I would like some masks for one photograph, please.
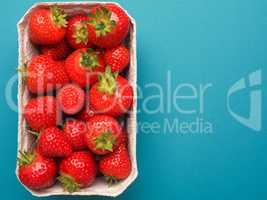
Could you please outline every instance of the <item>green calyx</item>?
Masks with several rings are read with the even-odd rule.
[[[116,140],[113,135],[110,131],[108,131],[101,134],[101,135],[95,138],[96,149],[105,150],[107,150],[111,152],[113,151],[113,147],[116,143]]]
[[[75,38],[75,42],[78,44],[82,43],[87,44],[88,42],[88,31],[87,26],[85,21],[81,21],[81,22],[75,25],[75,28],[73,37]]]
[[[63,28],[67,27],[67,21],[66,19],[67,15],[63,13],[62,9],[61,9],[58,7],[54,6],[50,8],[52,15],[53,20],[58,27],[65,27]]]
[[[27,129],[29,130],[26,130],[27,132],[34,136],[38,138],[40,134],[38,134],[40,133],[32,130]]]
[[[105,176],[106,181],[110,187],[111,186],[119,181],[118,180],[116,177],[112,176]]]
[[[86,52],[82,51],[81,54],[82,58],[80,64],[81,62],[81,64],[85,69],[94,70],[95,68],[100,66],[99,62],[98,61],[98,57],[97,53],[92,50],[94,49],[88,48]]]
[[[97,38],[98,37],[105,36],[106,34],[111,32],[116,25],[116,23],[115,21],[111,19],[111,12],[106,8],[102,6],[102,7],[97,8],[95,13],[88,14],[90,15],[88,16],[92,18],[89,20],[89,24],[93,26],[95,29]]]
[[[70,193],[76,192],[80,190],[80,184],[76,183],[74,179],[71,177],[66,175],[62,175],[57,178],[58,180],[62,185],[64,189],[64,191],[68,191]]]
[[[27,77],[27,64],[26,63],[24,64],[23,65],[18,67],[17,70],[19,74],[20,72],[22,79],[22,84],[25,85],[26,85]]]
[[[118,74],[117,72],[113,73],[112,72],[110,67],[108,65],[106,68],[106,71],[98,76],[99,81],[98,88],[97,87],[98,91],[99,91],[103,93],[107,93],[109,95],[113,95],[115,92],[117,87],[117,83],[116,81]]]
[[[24,64],[18,67],[17,70],[18,72],[22,74],[26,74],[27,72],[27,65],[25,62]]]
[[[23,151],[25,152],[20,151],[19,154],[20,152],[20,157],[18,158],[18,162],[19,166],[24,166],[29,165],[33,162],[35,158],[35,154],[33,152],[29,152]]]
[[[40,133],[43,131],[38,132],[28,129],[27,128],[26,132],[34,136],[36,140],[34,141],[38,141],[40,136]]]

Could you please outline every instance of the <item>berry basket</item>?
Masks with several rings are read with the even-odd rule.
[[[115,197],[122,193],[136,178],[138,174],[136,156],[136,122],[136,100],[134,100],[131,110],[123,120],[128,133],[128,149],[132,165],[131,173],[128,178],[113,185],[111,187],[105,182],[103,177],[98,177],[94,184],[89,187],[81,189],[77,192],[71,194],[63,190],[64,189],[57,184],[50,188],[38,191],[32,190],[25,187],[32,195],[39,197],[57,195],[81,195],[90,196],[92,195],[109,196]],[[29,41],[28,32],[28,26],[29,16],[31,12],[39,8],[44,8],[52,6],[57,6],[61,8],[70,16],[79,13],[88,12],[91,8],[97,4],[105,4],[101,2],[59,2],[44,2],[35,4],[28,10],[18,23],[19,61],[19,65],[22,65],[39,52],[34,45]],[[23,109],[30,96],[29,92],[25,87],[22,76],[19,74],[18,89],[18,100],[19,110],[18,114],[19,119],[18,124],[18,152],[30,149],[33,142],[33,136],[26,133],[26,123],[23,114]],[[136,96],[136,78],[137,74],[136,55],[136,27],[134,19],[130,17],[131,22],[129,34],[126,39],[126,45],[130,51],[130,64],[129,68],[126,72],[126,76],[129,82],[134,87],[134,93]],[[18,166],[17,164],[16,174],[18,177]]]

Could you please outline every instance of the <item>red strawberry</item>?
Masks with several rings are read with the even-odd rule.
[[[33,93],[42,93],[49,92],[60,87],[64,84],[66,84],[69,80],[66,72],[65,71],[64,67],[62,67],[62,63],[54,61],[51,57],[44,55],[39,55],[41,56],[36,56],[32,58],[28,65],[27,70],[27,88]]]
[[[35,98],[34,98],[28,101],[25,108],[24,113],[25,119],[27,123],[32,129],[36,131],[40,131],[42,129],[52,126],[56,126],[57,122],[57,113],[58,115],[57,108],[57,102],[55,97],[51,96],[43,96]]]
[[[81,188],[86,187],[90,185],[94,182],[96,176],[97,170],[96,164],[92,154],[90,152],[82,151],[78,151],[80,152],[75,152],[69,157],[61,161],[60,166],[60,176],[58,179],[61,183],[63,185],[64,189],[70,193],[77,191]]]
[[[116,181],[126,179],[129,175],[131,172],[131,163],[127,149],[125,145],[126,144],[122,144],[112,153],[107,155],[100,159],[99,164],[99,171],[103,174],[104,174],[109,184],[111,184]]]
[[[65,35],[67,23],[66,18],[65,20],[66,16],[59,7],[52,7],[49,9],[39,9],[32,12],[30,16],[29,23],[29,36],[32,42],[37,44],[46,45],[54,44],[58,43],[63,40],[63,39]]]
[[[67,57],[71,50],[67,43],[66,44],[65,40],[60,41],[62,42],[56,44],[43,46],[41,48],[41,52],[42,54],[50,56],[52,59],[57,60],[61,60]]]
[[[112,71],[113,72],[122,71],[129,63],[130,58],[129,51],[127,48],[121,45],[121,46],[116,47],[112,49],[106,51],[104,55],[106,64],[110,66]]]
[[[117,76],[117,74],[112,73],[110,67],[106,67],[106,72],[99,76],[99,82],[93,85],[89,92],[90,96],[90,100],[93,107],[96,111],[114,116],[119,116],[127,112],[130,108],[132,104],[133,100],[133,89],[126,79],[121,76]]]
[[[95,112],[90,103],[89,96],[90,95],[86,95],[87,100],[85,101],[85,105],[83,109],[82,108],[81,112],[78,113],[77,118],[78,119],[83,121],[87,121],[96,114],[95,113]]]
[[[97,115],[91,118],[90,118],[87,124],[88,131],[85,135],[85,142],[90,150],[94,152],[95,154],[102,155],[112,152],[121,142],[119,141],[121,138],[122,130],[117,120],[107,115]]]
[[[102,54],[90,48],[89,49],[83,48],[84,49],[79,49],[75,51],[66,59],[65,63],[65,67],[67,72],[69,76],[72,81],[78,84],[82,87],[85,87],[92,84],[96,81],[97,81],[97,73],[105,71],[105,66],[104,59]]]
[[[51,186],[55,183],[56,170],[56,166],[55,162],[51,159],[43,157],[43,156],[36,152],[30,153],[22,152],[20,158],[18,158],[19,168],[18,170],[19,176],[20,181],[27,187],[31,189],[38,190],[50,187]]]
[[[100,47],[105,48],[112,48],[120,44],[127,35],[129,28],[130,24],[130,20],[128,16],[123,10],[123,9],[114,4],[108,3],[109,4],[102,5],[98,5],[92,9],[92,12],[90,13],[89,28],[89,34],[90,38],[94,44]]]
[[[64,125],[64,134],[71,144],[73,150],[79,150],[84,149],[87,147],[84,141],[84,136],[87,131],[87,127],[85,122],[74,119],[68,119]]]
[[[62,110],[67,114],[72,115],[78,113],[83,107],[85,99],[85,93],[78,85],[74,84],[68,84],[66,85],[60,89],[57,95],[57,99]]]
[[[69,19],[68,24],[66,35],[68,41],[71,47],[78,49],[82,48],[91,47],[92,45],[92,44],[89,39],[88,30],[88,22],[90,18],[88,16],[84,15],[78,15]]]
[[[120,144],[124,144],[127,145],[128,141],[128,134],[125,128],[124,130],[123,128],[122,133],[119,140],[120,142]]]
[[[50,127],[48,128],[47,128],[42,131],[41,132],[38,138],[37,145],[38,152],[47,157],[66,157],[72,154],[72,147],[67,138],[64,134],[62,130],[61,130],[56,127]]]
[[[59,60],[55,62],[58,64],[58,67],[65,71],[65,60]]]

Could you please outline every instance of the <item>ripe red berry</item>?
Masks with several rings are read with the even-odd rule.
[[[56,126],[57,122],[57,117],[58,113],[57,104],[56,98],[52,96],[42,96],[40,97],[34,98],[28,101],[25,108],[24,113],[25,119],[27,123],[32,129],[36,131],[40,131],[42,129],[53,126]]]
[[[94,109],[98,112],[108,114],[114,116],[119,116],[127,112],[130,108],[132,104],[133,100],[133,89],[126,79],[121,76],[112,73],[110,67],[106,67],[106,72],[101,74],[99,77],[99,82],[93,85],[89,92],[90,96],[90,101]]]
[[[128,143],[128,134],[126,130],[127,129],[122,129],[122,133],[119,140],[120,142],[120,144],[124,144],[127,145]]]
[[[110,3],[108,3],[104,5],[98,5],[93,8],[90,14],[89,29],[89,34],[90,38],[94,44],[100,47],[105,48],[112,48],[120,44],[127,35],[129,30],[130,22],[130,20],[128,16],[123,9],[114,4]]]
[[[58,179],[63,186],[65,190],[71,193],[78,191],[81,188],[90,186],[94,181],[96,176],[97,169],[95,161],[92,154],[90,152],[82,151],[78,151],[80,152],[75,152],[70,156],[61,161],[60,166],[60,176]]]
[[[60,8],[56,7],[52,7],[49,9],[39,9],[32,12],[30,16],[29,23],[29,36],[32,42],[37,44],[46,45],[54,44],[58,43],[64,39],[67,25],[66,16]]]
[[[96,154],[101,155],[103,155],[111,152],[114,151],[121,142],[120,142],[122,131],[122,129],[117,120],[107,115],[95,115],[95,116],[89,119],[87,123],[88,132],[85,135],[85,142],[90,150]]]
[[[89,95],[86,95],[85,99],[86,99],[85,101],[85,105],[83,109],[78,113],[77,118],[78,119],[86,122],[87,121],[96,114],[95,113],[95,112],[93,108],[90,103]]]
[[[92,45],[92,44],[89,37],[88,28],[88,22],[90,18],[88,16],[84,15],[76,15],[69,19],[68,23],[66,36],[68,41],[68,42],[72,48],[78,49],[82,48],[91,47]]]
[[[99,169],[102,174],[104,174],[109,184],[111,184],[116,181],[126,179],[129,175],[131,171],[131,163],[127,149],[125,145],[126,144],[121,144],[115,151],[107,155],[100,159],[99,164]]]
[[[103,56],[101,53],[90,48],[89,49],[83,48],[85,49],[79,49],[75,51],[66,59],[65,63],[65,67],[70,79],[74,82],[81,86],[83,88],[92,84],[97,81],[97,75],[101,72],[105,71],[105,65]]]
[[[59,103],[60,108],[67,114],[72,115],[77,113],[83,108],[85,100],[85,93],[78,85],[72,84],[68,84],[66,85],[60,89],[57,95],[57,99]]]
[[[87,147],[84,140],[84,136],[87,131],[87,127],[85,122],[74,119],[68,119],[64,125],[64,134],[68,140],[71,144],[72,145],[72,149],[76,151],[77,150],[81,150],[86,148]]]
[[[18,160],[19,168],[18,172],[20,181],[27,187],[31,189],[38,190],[50,187],[51,186],[55,183],[56,171],[56,165],[54,161],[52,159],[46,158],[41,155],[35,151],[35,152],[31,153],[23,152]]]
[[[38,138],[37,147],[39,152],[43,155],[47,157],[66,157],[71,155],[72,151],[72,147],[66,136],[64,135],[63,131],[59,129],[56,127],[51,127],[47,128],[42,131],[41,132]]]
[[[32,58],[28,65],[27,70],[27,81],[26,83],[28,88],[30,92],[35,93],[40,93],[51,92],[52,90],[60,88],[63,85],[69,82],[69,80],[66,72],[64,67],[62,67],[62,63],[52,60],[52,58],[48,56],[44,55],[40,55]]]
[[[70,52],[71,50],[67,43],[66,44],[65,40],[62,40],[62,41],[56,44],[51,45],[41,46],[41,52],[42,54],[50,56],[53,60],[61,60],[66,58]]]
[[[121,46],[116,47],[112,49],[107,50],[104,55],[106,64],[110,66],[112,72],[122,71],[129,63],[130,59],[129,50],[125,47],[121,45]]]

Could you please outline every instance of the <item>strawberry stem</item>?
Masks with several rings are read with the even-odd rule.
[[[19,166],[22,166],[29,165],[33,162],[35,158],[35,154],[31,152],[31,153],[24,151],[25,152],[19,151],[20,155],[20,157],[18,159]]]
[[[68,193],[72,193],[78,191],[80,189],[80,185],[79,184],[75,182],[74,178],[73,178],[70,176],[64,175],[62,175],[57,178],[59,182],[63,185],[64,190],[70,192]]]
[[[95,140],[96,148],[99,149],[103,150],[107,150],[111,152],[113,151],[113,147],[116,143],[116,140],[113,135],[110,131],[109,131],[102,133],[102,134],[94,139]]]
[[[75,25],[75,28],[73,37],[75,38],[75,42],[78,44],[82,43],[87,44],[88,42],[88,31],[87,26],[85,21],[81,21],[81,22]]]
[[[98,61],[98,57],[97,53],[92,50],[94,49],[88,48],[86,52],[84,51],[81,52],[81,56],[82,56],[81,62],[80,62],[82,66],[86,69],[94,70],[95,68],[100,66],[99,62]]]
[[[39,132],[34,131],[30,130],[26,130],[27,132],[37,137],[38,138],[40,134],[39,133]]]
[[[119,181],[118,180],[116,177],[112,176],[105,176],[106,181],[110,187],[111,186]]]
[[[17,70],[21,75],[22,79],[22,84],[25,85],[26,85],[27,77],[27,64],[26,63],[24,64],[23,65],[18,67]]]
[[[22,74],[27,72],[27,65],[25,62],[23,65],[18,67],[17,70],[18,72],[22,73]]]
[[[108,65],[106,68],[106,71],[98,76],[99,82],[98,87],[98,91],[102,92],[103,93],[108,93],[106,94],[113,95],[115,93],[117,86],[116,77],[117,79],[118,74],[117,72],[113,73],[112,74],[111,69]]]
[[[102,6],[98,8],[97,8],[95,13],[91,13],[90,12],[89,17],[91,17],[91,20],[89,20],[89,24],[93,26],[95,30],[97,38],[98,37],[105,36],[106,34],[111,32],[116,25],[116,22],[110,18],[112,13],[106,8]]]
[[[67,27],[67,21],[66,19],[67,15],[63,13],[63,10],[58,7],[54,6],[50,8],[52,15],[53,20],[54,22],[59,28],[64,27],[64,28]]]

